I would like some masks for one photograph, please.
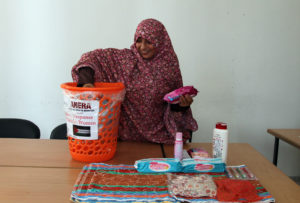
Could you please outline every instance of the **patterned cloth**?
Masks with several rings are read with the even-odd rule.
[[[179,63],[168,34],[163,24],[156,20],[152,19],[143,20],[138,26],[134,38],[134,42],[130,48],[121,50],[112,48],[106,49],[98,49],[84,54],[72,70],[73,81],[78,82],[78,70],[82,67],[90,67],[95,71],[94,78],[95,82],[124,82],[126,89],[126,94],[121,109],[119,132],[119,137],[121,140],[146,141],[169,144],[173,144],[175,139],[175,134],[178,130],[184,132],[184,140],[189,139],[189,131],[196,131],[198,127],[197,122],[193,119],[192,114],[190,109],[182,112],[171,111],[170,107],[163,99],[165,94],[183,86],[182,77],[179,67]],[[139,37],[145,38],[154,45],[156,51],[155,56],[151,59],[143,59],[136,48],[135,43]]]
[[[75,202],[148,202],[181,202],[186,201],[194,203],[197,202],[220,202],[214,197],[210,197],[192,198],[177,196],[174,198],[168,193],[168,184],[167,175],[164,173],[140,173],[135,169],[133,165],[110,165],[99,163],[94,163],[85,166],[82,170],[77,179],[71,194],[71,200]],[[257,194],[264,198],[259,202],[274,202],[273,198],[257,180],[250,180],[251,184],[255,187]],[[224,173],[205,173],[213,177],[214,181],[228,179]],[[190,175],[200,175],[199,174],[187,174]]]
[[[216,180],[217,188],[218,186],[217,195],[217,199],[221,201],[225,201],[230,202],[239,200],[242,202],[254,202],[263,199],[263,197],[257,195],[255,188],[255,187],[250,181],[246,180],[245,180],[223,179],[225,180]]]
[[[178,175],[170,173],[167,173],[169,181],[168,185],[170,194],[176,197],[176,196],[193,197],[212,197],[216,196],[217,192],[217,189],[215,184],[211,176],[206,174],[201,174],[192,176],[190,175]]]
[[[77,180],[71,195],[71,200],[78,202],[115,202],[119,201],[126,202],[150,202],[161,201],[172,202],[172,199],[168,192],[168,187],[166,174],[158,173],[140,173],[135,169],[133,165],[118,165],[116,166],[98,163],[100,164],[90,164],[84,167]]]

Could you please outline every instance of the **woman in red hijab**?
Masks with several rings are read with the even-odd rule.
[[[190,132],[198,130],[197,122],[193,119],[191,111],[189,107],[193,100],[189,95],[180,97],[180,103],[176,105],[167,104],[163,99],[164,95],[174,90],[183,86],[182,77],[179,67],[179,63],[168,34],[163,24],[154,19],[148,19],[142,21],[138,26],[134,38],[134,42],[130,49],[115,49],[111,48],[105,49],[98,49],[84,54],[76,65],[72,68],[72,76],[74,81],[78,83],[78,86],[92,87],[94,82],[120,82],[124,83],[126,90],[125,98],[122,104],[121,109],[119,131],[119,139],[123,140],[140,141],[146,141],[158,143],[173,144],[175,140],[175,133],[179,131],[183,133],[184,141],[190,138]]]

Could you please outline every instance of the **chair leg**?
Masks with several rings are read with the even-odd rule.
[[[190,136],[189,141],[191,144],[192,140],[192,136],[193,132],[191,130],[190,132]]]
[[[164,147],[164,144],[160,144],[163,157],[164,158],[166,158]]]

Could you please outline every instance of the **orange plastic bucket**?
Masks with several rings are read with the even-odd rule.
[[[64,104],[67,123],[67,129],[70,154],[76,160],[84,162],[97,162],[106,161],[112,158],[116,151],[118,131],[119,119],[121,102],[123,101],[125,93],[125,88],[123,83],[95,83],[95,88],[90,88],[76,87],[78,83],[65,83],[60,86],[63,90],[65,104]]]

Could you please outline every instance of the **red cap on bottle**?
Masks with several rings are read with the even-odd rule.
[[[219,122],[217,123],[216,124],[216,128],[219,129],[227,129],[227,124],[223,122]]]

